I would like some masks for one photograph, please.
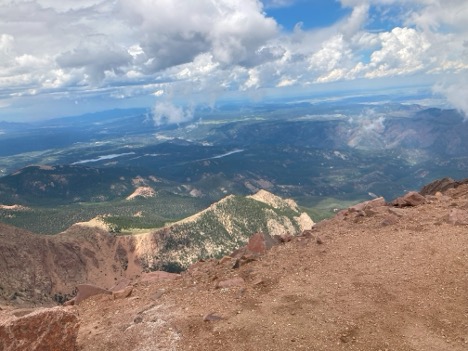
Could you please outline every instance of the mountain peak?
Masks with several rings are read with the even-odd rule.
[[[291,199],[284,199],[269,192],[263,189],[262,189],[253,195],[247,196],[250,198],[262,202],[271,206],[277,209],[286,208],[290,208],[295,211],[299,211],[299,207],[295,201]]]

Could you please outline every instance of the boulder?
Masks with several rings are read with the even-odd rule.
[[[249,253],[263,254],[264,253],[272,247],[277,244],[277,241],[275,240],[269,235],[262,233],[256,233],[252,236],[251,236],[247,245],[246,248]]]
[[[388,208],[388,212],[391,214],[396,216],[400,218],[404,216],[405,212],[405,210],[397,208]]]
[[[280,243],[285,243],[289,242],[293,240],[294,236],[288,233],[284,233],[280,235],[277,235],[273,236],[276,241]]]
[[[309,239],[315,237],[315,236],[312,230],[304,230],[300,235],[301,238],[305,238]]]
[[[258,256],[263,254],[274,246],[280,243],[279,239],[276,239],[269,235],[259,232],[252,235],[249,239],[248,244],[236,250],[230,254],[231,257],[236,258],[250,257],[250,258]]]
[[[234,287],[243,286],[245,282],[243,278],[239,277],[235,278],[234,278],[221,281],[216,284],[216,288],[229,288]]]
[[[125,288],[117,291],[113,291],[112,293],[114,301],[116,299],[123,299],[128,297],[132,294],[133,290],[133,286],[128,286]]]
[[[348,209],[349,212],[363,212],[377,207],[381,207],[386,205],[386,200],[382,197],[380,197],[375,199],[363,202],[350,207]]]
[[[214,313],[209,313],[205,315],[204,314],[203,321],[208,322],[214,321],[218,321],[224,319],[221,316],[217,315]]]
[[[0,350],[5,351],[16,351],[20,350],[37,351],[61,351],[68,350],[72,351],[76,349],[76,343],[79,327],[79,322],[77,314],[73,309],[61,307],[43,308],[31,311],[25,314],[15,312],[0,315]]]
[[[398,223],[398,217],[394,215],[388,215],[384,217],[384,219],[380,222],[381,226],[389,226],[394,225]]]
[[[457,187],[460,183],[449,177],[445,178],[444,178],[436,180],[426,185],[421,189],[419,193],[424,196],[429,195],[434,195],[439,192],[442,193],[449,189]]]
[[[468,211],[460,209],[455,208],[450,210],[448,217],[447,222],[454,225],[468,225]]]
[[[417,192],[413,191],[406,193],[405,195],[394,200],[391,204],[396,207],[412,207],[420,205],[426,203],[426,201],[425,197]]]
[[[156,271],[152,272],[146,273],[140,278],[140,282],[154,282],[162,280],[172,280],[181,278],[181,275],[176,273],[171,273],[163,271]]]
[[[112,293],[111,291],[104,289],[94,285],[88,284],[81,284],[77,286],[77,294],[74,300],[75,300],[74,304],[78,305],[80,303],[84,300],[90,297],[97,295],[103,294],[107,295],[111,295]]]
[[[126,288],[131,285],[132,281],[130,279],[126,278],[121,278],[112,288],[108,289],[113,292],[115,291],[119,291]]]

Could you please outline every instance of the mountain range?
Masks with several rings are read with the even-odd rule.
[[[132,271],[135,262],[125,262],[123,241],[101,229],[81,224],[58,236],[35,236],[13,227],[1,225],[2,251],[11,254],[1,275],[3,289],[7,282],[18,282],[17,291],[0,305],[0,347],[4,350],[57,350],[61,349],[96,350],[297,350],[465,350],[467,343],[467,278],[468,260],[466,227],[468,223],[468,180],[456,181],[446,178],[427,185],[419,192],[410,192],[388,203],[380,198],[352,206],[294,236],[283,233],[276,242],[268,233],[257,233],[250,238],[247,245],[222,258],[203,259],[191,265],[181,274],[162,272],[138,273],[132,280],[114,276],[117,272]],[[20,287],[32,270],[39,275],[29,277],[30,287],[39,291],[47,283],[57,283],[60,277],[77,282],[101,274],[98,286],[79,284],[73,306],[48,308],[41,307],[41,295],[28,296],[28,290]],[[284,201],[268,193],[262,192],[247,200],[269,206],[268,211],[274,209],[293,210],[295,206],[292,201]],[[206,211],[217,211],[231,201],[230,197]],[[84,261],[88,263],[89,275],[77,274]],[[33,255],[40,251],[47,259],[41,260]],[[98,249],[107,255],[95,255],[90,249]],[[134,253],[143,248],[135,241]],[[71,298],[63,295],[55,298],[60,301]]]
[[[121,277],[134,279],[143,272],[162,270],[173,272],[180,272],[199,259],[220,258],[245,244],[253,233],[261,231],[273,236],[288,233],[294,235],[311,228],[314,223],[306,213],[302,212],[293,200],[284,200],[265,191],[261,191],[250,197],[228,196],[203,211],[175,223],[168,223],[164,227],[132,235],[115,235],[115,224],[100,216],[88,222],[75,224],[62,233],[51,236],[39,235],[2,224],[0,230],[0,250],[2,263],[0,267],[0,301],[13,301],[17,303],[46,303],[53,300],[62,301],[74,295],[74,290],[77,285],[85,282],[111,288]]]
[[[0,204],[8,206],[18,205],[29,210],[13,211],[6,207],[0,208],[0,221],[45,234],[59,233],[74,223],[89,220],[99,215],[107,215],[128,226],[150,228],[178,220],[198,212],[229,194],[246,196],[263,189],[283,197],[292,198],[311,216],[317,220],[332,216],[334,212],[357,202],[380,196],[390,199],[405,191],[417,189],[426,183],[445,176],[464,178],[468,168],[467,126],[461,114],[454,110],[446,110],[393,102],[369,103],[349,102],[312,104],[304,101],[284,104],[261,104],[245,107],[226,105],[214,110],[197,111],[196,120],[176,126],[153,126],[148,110],[121,110],[86,116],[53,120],[29,125],[21,130],[13,126],[5,126],[5,134],[0,135],[0,149],[4,155],[0,162]],[[151,186],[156,196],[130,202],[125,200],[140,186]],[[39,146],[32,142],[39,136],[45,141]],[[161,207],[162,203],[175,205]]]
[[[468,167],[467,123],[459,112],[411,104],[350,101],[327,104],[303,101],[278,104],[265,103],[241,108],[235,104],[197,111],[193,121],[177,125],[155,126],[149,111],[140,109],[107,111],[103,113],[26,124],[0,123],[0,350],[137,350],[298,349],[337,350],[463,350],[468,342],[466,314],[466,227],[468,223],[467,182],[444,178],[420,187],[440,177],[465,178]]]

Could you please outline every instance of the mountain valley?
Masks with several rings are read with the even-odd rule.
[[[0,248],[2,263],[0,267],[0,301],[13,301],[17,303],[45,303],[53,301],[62,301],[74,295],[76,286],[84,282],[110,288],[120,279],[125,278],[133,279],[143,272],[162,270],[172,272],[181,272],[198,259],[220,258],[245,244],[254,232],[265,232],[272,236],[287,233],[294,235],[312,227],[314,223],[292,200],[284,200],[265,191],[261,191],[250,197],[228,196],[196,215],[162,227],[133,235],[115,235],[115,227],[101,216],[88,222],[75,224],[62,233],[52,236],[39,235],[2,224],[0,231]]]
[[[467,270],[468,260],[466,227],[468,223],[468,180],[457,182],[444,178],[425,187],[419,193],[411,192],[390,203],[377,199],[355,205],[295,236],[283,236],[283,240],[269,245],[268,235],[254,234],[246,247],[220,259],[200,260],[180,275],[161,272],[141,273],[133,280],[119,278],[113,290],[97,289],[87,285],[78,285],[78,294],[74,306],[51,309],[29,309],[25,303],[16,304],[26,296],[21,291],[0,306],[0,345],[5,350],[19,350],[18,345],[44,345],[53,341],[59,330],[63,343],[76,344],[77,350],[253,350],[411,350],[465,350],[468,340]],[[116,238],[103,231],[99,232],[74,227],[69,234],[88,236],[99,241],[101,249],[114,245]],[[26,232],[2,225],[1,232],[10,238],[9,243],[31,240]],[[62,273],[76,263],[69,261],[77,251],[59,237],[55,245],[66,245],[71,251],[59,260],[63,267],[56,267]],[[21,324],[25,329],[34,326],[36,334],[45,330],[40,339],[16,332]],[[26,265],[27,249],[24,255],[14,257],[18,267]],[[67,324],[47,322],[55,315],[57,321],[68,319]],[[34,264],[38,270],[43,267],[38,259]],[[105,286],[106,276],[100,276],[100,283]],[[262,200],[275,198],[263,193]],[[83,239],[80,244],[81,250],[87,247]],[[96,266],[101,264],[101,257],[96,257]],[[44,323],[50,323],[48,329],[43,328]]]
[[[464,178],[468,168],[467,125],[458,111],[423,107],[418,105],[394,103],[371,104],[351,102],[313,104],[302,102],[283,104],[261,104],[242,109],[236,106],[227,105],[215,110],[201,110],[196,120],[176,126],[154,126],[146,110],[110,111],[106,114],[83,116],[77,125],[74,118],[53,120],[27,126],[19,133],[17,125],[3,127],[11,132],[0,135],[0,145],[4,156],[0,161],[0,204],[6,206],[21,205],[29,210],[15,211],[0,207],[0,221],[44,234],[60,233],[74,223],[89,220],[98,215],[106,215],[127,228],[145,228],[158,227],[196,213],[229,194],[248,195],[264,189],[284,198],[292,198],[315,220],[331,217],[336,210],[373,197],[393,198],[406,191],[420,188],[426,183],[445,176]],[[125,201],[140,186],[150,187],[156,196]],[[42,148],[29,143],[45,130],[48,135]],[[21,152],[16,148],[17,144],[25,145]]]
[[[467,125],[460,112],[391,102],[376,104],[354,102],[323,104],[297,102],[284,105],[261,104],[241,110],[228,105],[218,110],[202,110],[196,120],[178,125],[154,126],[146,110],[121,110],[81,117],[80,124],[66,118],[25,125],[2,123],[0,137],[0,350],[58,350],[65,344],[79,350],[364,350],[464,350],[468,342],[467,269],[468,182],[440,177],[465,178],[468,168]]]

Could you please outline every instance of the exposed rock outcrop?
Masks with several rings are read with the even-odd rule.
[[[16,310],[0,315],[0,350],[5,351],[72,351],[76,349],[76,341],[79,329],[79,322],[78,317],[75,311],[68,308],[56,307],[48,309],[44,308],[35,310]]]
[[[466,184],[468,184],[468,179],[457,181],[451,178],[447,177],[448,178],[444,178],[436,180],[424,186],[419,192],[420,194],[424,196],[429,195],[434,195],[438,192],[444,193],[445,192],[450,189],[456,188],[461,185]]]
[[[90,297],[97,295],[110,295],[113,293],[112,292],[106,289],[90,284],[81,284],[77,286],[77,294],[75,298],[75,304],[78,304],[84,300]]]
[[[131,246],[133,240],[120,239],[99,228],[76,226],[71,228],[65,233],[53,236],[38,235],[6,225],[0,223],[0,298],[16,305],[36,303],[49,303],[52,298],[57,302],[63,302],[73,297],[76,285],[85,283],[96,283],[105,288],[111,288],[117,279],[124,277],[133,277],[140,273],[142,269],[134,253],[129,250],[126,254],[129,263],[124,268],[115,258],[122,240],[125,247]]]
[[[409,192],[403,196],[396,199],[392,201],[391,205],[398,207],[411,207],[420,205],[425,203],[426,201],[425,197],[419,193],[414,191],[410,191],[412,192]]]
[[[125,199],[128,200],[132,200],[139,197],[143,198],[147,198],[156,196],[156,192],[152,187],[146,186],[140,186],[130,195]]]

